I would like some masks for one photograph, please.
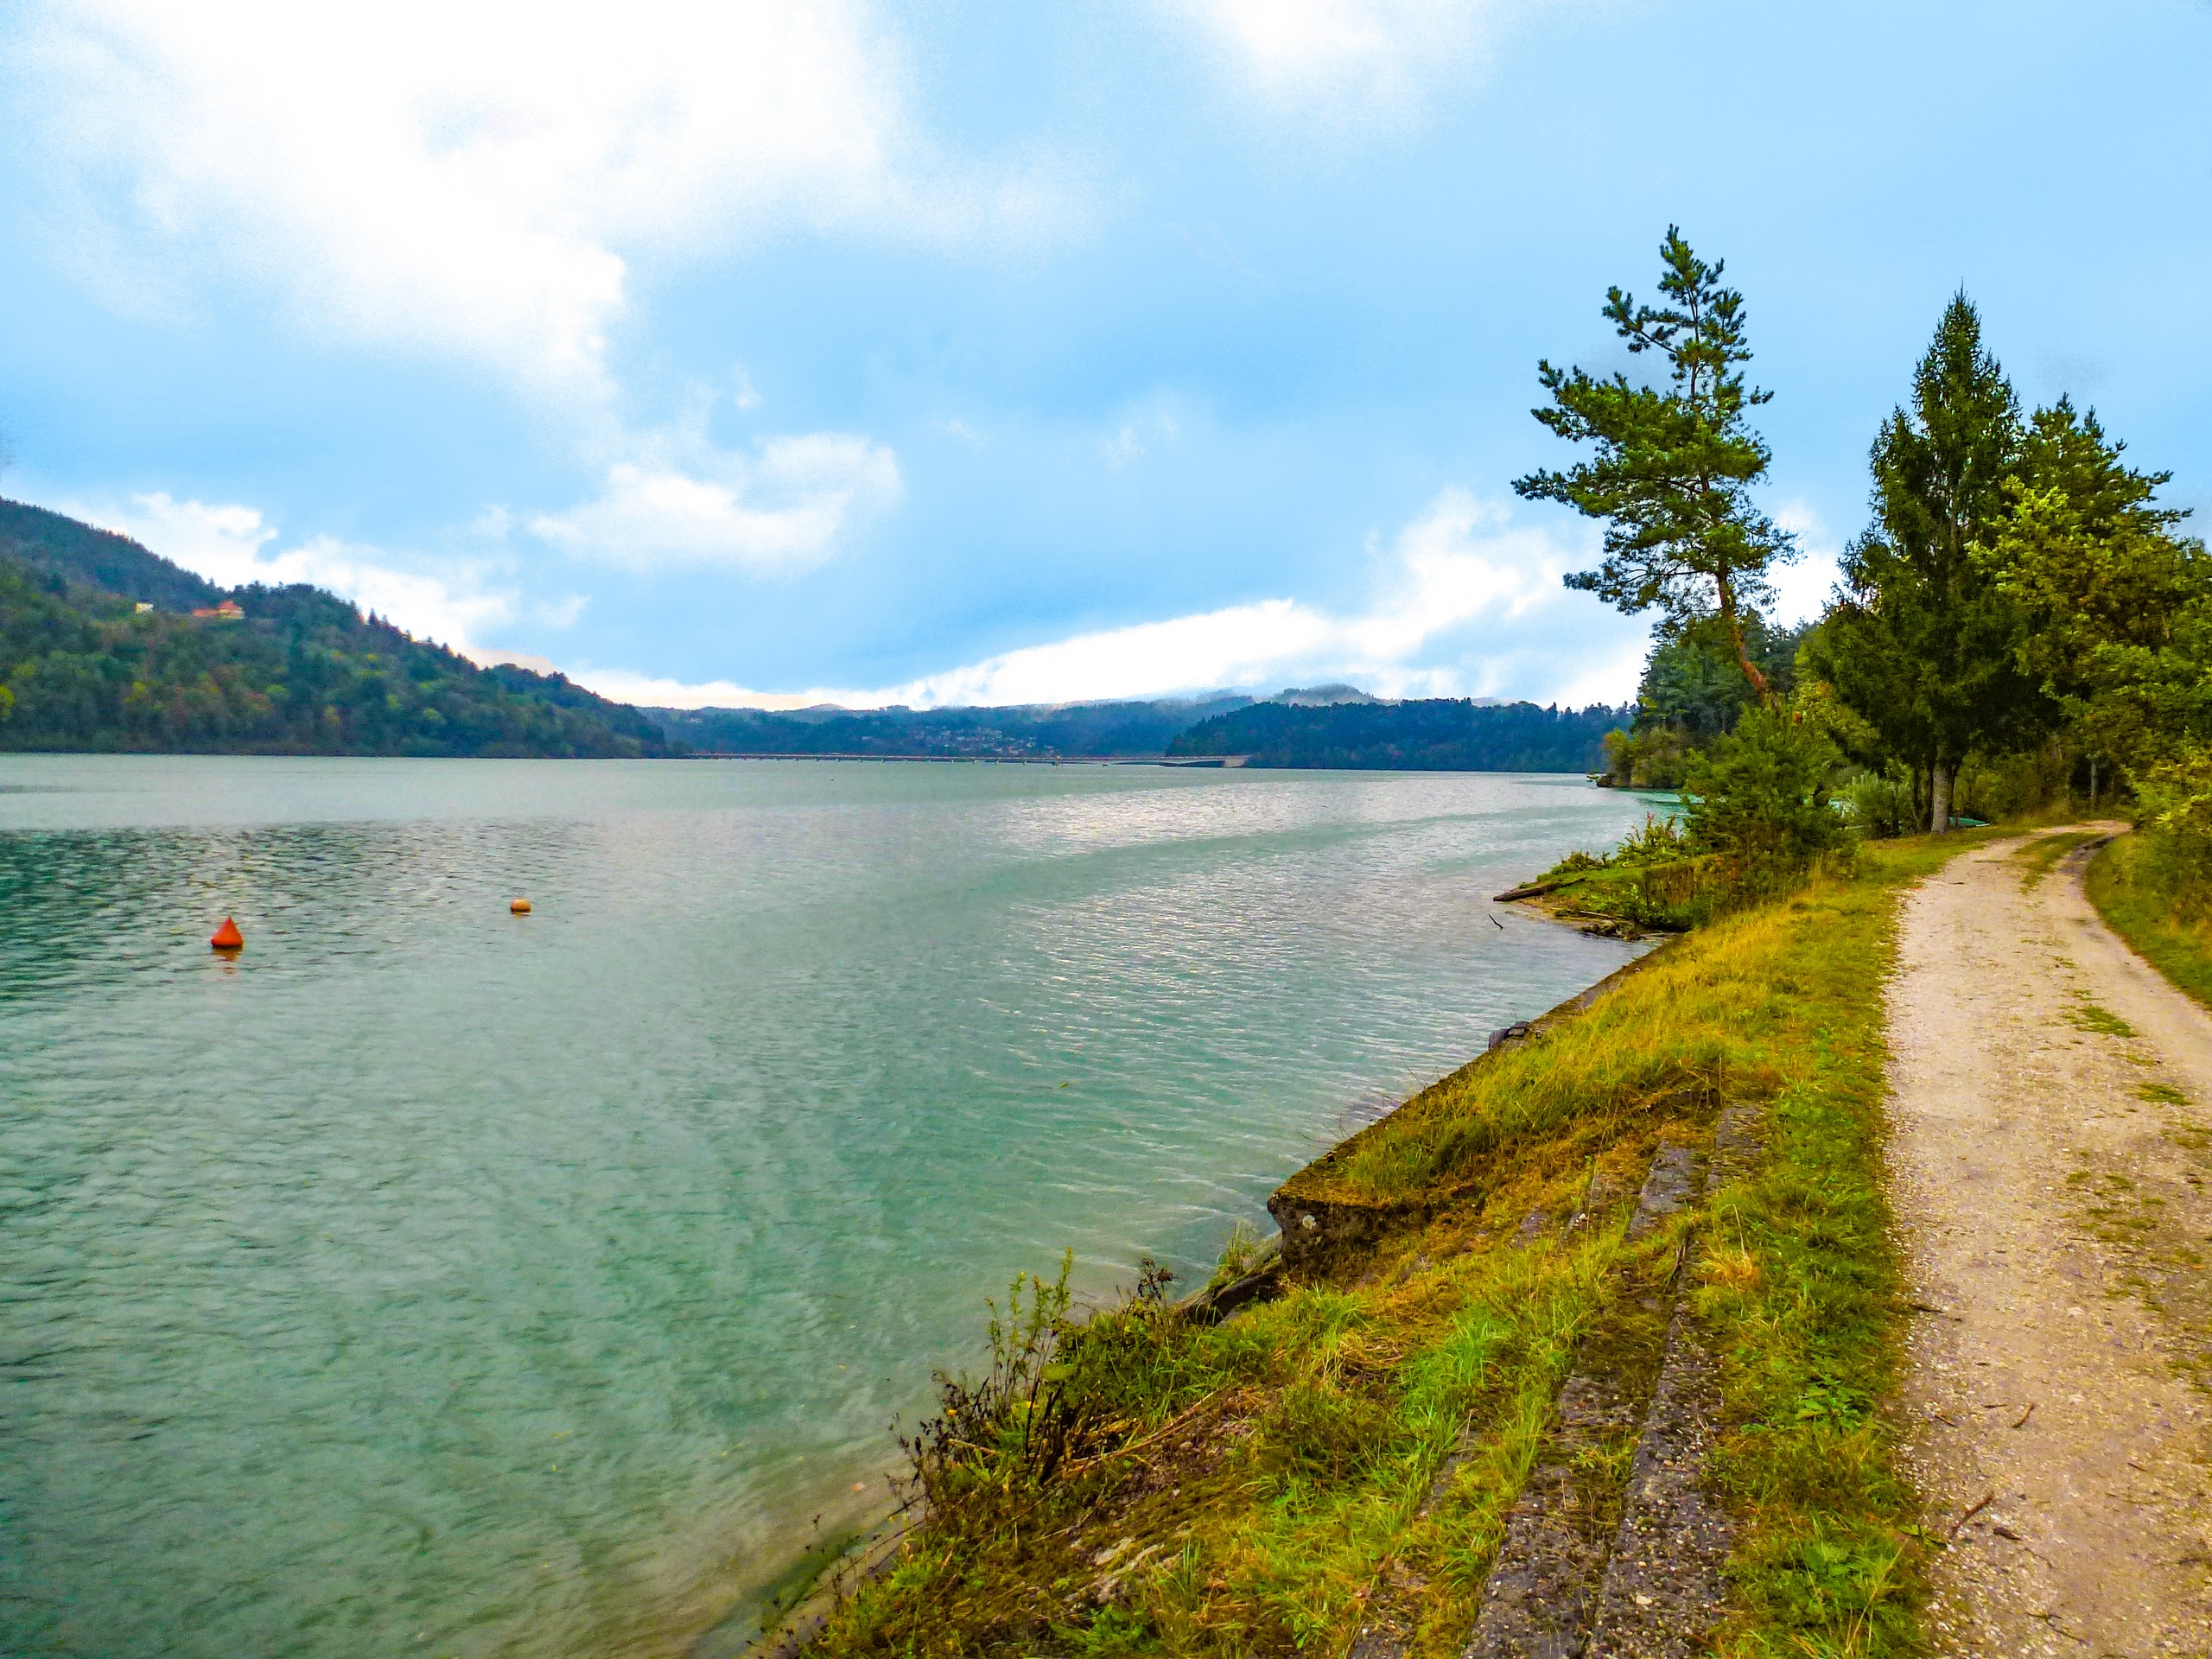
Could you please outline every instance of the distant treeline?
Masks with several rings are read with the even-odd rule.
[[[1167,752],[1174,756],[1246,755],[1249,765],[1267,767],[1592,772],[1605,767],[1605,736],[1624,723],[1630,711],[1597,704],[1581,710],[1541,707],[1526,702],[1489,706],[1465,700],[1437,699],[1390,702],[1344,702],[1316,708],[1260,702],[1198,722],[1174,740]]]
[[[124,537],[29,505],[0,501],[0,749],[584,757],[658,756],[671,749],[660,729],[633,709],[597,696],[565,679],[510,667],[487,669],[359,613],[350,603],[308,585],[223,590]]]
[[[914,710],[902,708],[861,711],[826,708],[780,713],[739,709],[645,709],[671,740],[698,751],[750,754],[906,756],[1039,759],[1063,756],[1157,757],[1179,733],[1211,715],[1249,704],[1249,696],[1218,696],[1201,699]]]

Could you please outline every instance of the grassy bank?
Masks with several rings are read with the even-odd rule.
[[[994,1324],[995,1367],[982,1381],[947,1388],[944,1413],[912,1446],[929,1511],[890,1572],[837,1608],[811,1650],[824,1655],[1343,1653],[1363,1623],[1390,1623],[1418,1655],[1459,1652],[1509,1512],[1543,1445],[1553,1404],[1569,1366],[1637,1365],[1664,1332],[1647,1314],[1654,1286],[1688,1283],[1724,1367],[1726,1424],[1719,1466],[1738,1531],[1723,1649],[1732,1654],[1901,1653],[1914,1645],[1915,1517],[1879,1412],[1897,1356],[1897,1282],[1878,1177],[1883,1056],[1880,1001],[1898,890],[1970,839],[1941,847],[1896,842],[1865,851],[1855,871],[1684,938],[1579,1017],[1459,1072],[1305,1175],[1315,1201],[1370,1205],[1398,1222],[1222,1324],[1202,1323],[1150,1279],[1118,1308],[1074,1321],[1053,1284],[1023,1283]],[[1766,1153],[1755,1170],[1631,1245],[1624,1227],[1647,1163],[1662,1141],[1700,1142],[1730,1102],[1763,1107]],[[1573,1476],[1594,1525],[1618,1510],[1634,1436],[1586,1447]]]
[[[2089,897],[2107,924],[2177,987],[2202,1003],[2212,1005],[2212,918],[2185,919],[2177,915],[2171,894],[2145,869],[2145,843],[2132,834],[2110,842],[2094,856],[2088,869],[2086,886]]]

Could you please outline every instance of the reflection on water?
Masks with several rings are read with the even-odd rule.
[[[1086,1283],[1103,1290],[1147,1249],[1191,1268],[1347,1119],[1459,1062],[1490,1027],[1537,1010],[1618,964],[1625,948],[1512,918],[1493,929],[1484,895],[1573,846],[1615,838],[1642,808],[1570,780],[950,766],[0,758],[0,1651],[99,1656],[677,1653],[774,1569],[887,1460],[889,1420],[923,1403],[929,1370],[970,1353],[982,1294],[1074,1245]],[[234,964],[204,943],[226,912],[249,940]]]

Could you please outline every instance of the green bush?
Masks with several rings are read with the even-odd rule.
[[[1802,866],[1848,842],[1850,827],[1831,801],[1829,779],[1840,758],[1832,741],[1816,724],[1794,717],[1786,709],[1760,708],[1745,712],[1734,731],[1692,760],[1687,780],[1687,830],[1693,846],[1726,855],[1745,867]]]
[[[1974,754],[1960,766],[1955,782],[1952,804],[1955,815],[1994,822],[2027,813],[2068,798],[2069,776],[2075,766],[2075,753],[2061,742],[2054,741],[2031,749],[1992,754]]]
[[[1681,785],[1687,760],[1695,751],[1695,736],[1669,726],[1655,724],[1632,732],[1615,730],[1602,740],[1607,760],[1607,778],[1615,786],[1644,790],[1675,789]]]
[[[1678,817],[1648,813],[1643,827],[1623,841],[1606,863],[1618,867],[1649,867],[1674,862],[1690,857],[1694,850]]]
[[[2175,759],[2146,768],[2137,779],[2139,829],[2144,839],[2137,863],[2138,878],[2165,900],[2177,921],[2196,923],[2212,914],[2212,751],[2192,744]]]
[[[1910,771],[1893,760],[1878,772],[1866,771],[1851,779],[1840,793],[1847,822],[1852,829],[1866,839],[1890,839],[1916,833],[1921,826],[1918,792]]]

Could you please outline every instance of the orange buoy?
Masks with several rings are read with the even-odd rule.
[[[241,950],[245,941],[233,918],[227,917],[210,939],[211,947],[219,952]]]
[[[525,898],[517,897],[511,901],[511,913],[520,915],[531,913],[532,906],[530,900]]]

